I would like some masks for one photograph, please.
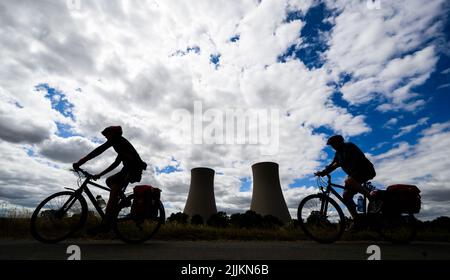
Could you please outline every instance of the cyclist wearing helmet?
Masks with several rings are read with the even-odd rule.
[[[118,155],[113,163],[103,171],[93,176],[92,179],[96,180],[118,167],[121,162],[124,165],[121,171],[107,178],[106,183],[111,190],[105,213],[105,219],[100,227],[94,230],[99,232],[108,231],[119,199],[119,191],[125,189],[129,183],[139,182],[141,179],[142,173],[146,168],[147,164],[141,160],[140,156],[130,142],[122,136],[122,128],[119,126],[111,126],[104,129],[102,133],[107,140],[106,142],[95,149],[85,157],[73,164],[73,168],[76,170],[86,162],[98,156],[111,147],[116,151]]]
[[[363,183],[375,177],[376,173],[373,164],[368,160],[364,154],[355,144],[348,142],[344,142],[344,138],[340,135],[334,135],[328,139],[327,144],[331,146],[336,151],[335,156],[331,164],[330,164],[323,170],[314,174],[318,176],[325,176],[332,172],[340,166],[348,176],[345,181],[345,186],[346,188],[343,193],[343,198],[348,209],[355,222],[358,218],[358,216],[353,198],[356,193],[361,193],[365,195],[369,198],[369,191],[362,186]]]

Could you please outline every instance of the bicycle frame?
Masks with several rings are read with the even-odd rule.
[[[347,209],[347,206],[343,198],[334,188],[344,189],[345,191],[346,187],[345,186],[339,185],[331,182],[331,176],[327,175],[328,182],[327,183],[326,189],[324,191],[323,187],[320,187],[321,192],[329,197],[331,192],[339,201],[343,203]],[[322,206],[321,211],[325,211],[321,213],[326,213],[328,205],[328,203],[323,203]],[[364,204],[365,206],[367,202],[366,197],[364,194]],[[363,214],[367,214],[367,207],[364,207],[364,211]]]
[[[86,193],[87,196],[94,206],[96,210],[103,220],[105,218],[105,214],[104,212],[98,204],[96,199],[90,190],[88,186],[88,185],[92,185],[96,187],[107,191],[109,192],[112,190],[108,187],[106,187],[96,183],[92,182],[91,179],[92,175],[85,171],[81,169],[78,171],[80,172],[87,177],[78,189],[74,190],[74,193],[70,199],[63,205],[62,209],[68,209],[72,206],[76,199],[72,199],[78,196],[82,196],[83,192]],[[119,193],[120,199],[126,198],[125,194],[121,190]]]
[[[110,188],[94,183],[90,181],[90,178],[86,178],[86,179],[80,187],[80,188],[75,191],[74,196],[80,195],[84,192],[87,196],[94,206],[97,212],[98,212],[102,219],[105,217],[105,214],[98,204],[96,199],[90,190],[88,186],[88,184],[92,185],[99,188],[110,192]]]

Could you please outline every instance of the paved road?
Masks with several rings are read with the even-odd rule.
[[[234,241],[150,241],[140,245],[130,245],[115,241],[81,240],[66,241],[62,243],[51,245],[42,244],[36,241],[28,240],[0,240],[0,259],[7,259],[11,260],[24,259],[44,260],[67,259],[69,255],[65,252],[70,244],[79,245],[81,252],[81,259],[102,259],[115,260],[119,259],[130,260],[152,260],[156,259],[165,260],[331,260],[364,260],[370,256],[366,252],[368,246],[374,244],[379,246],[381,251],[381,259],[419,260],[430,259],[450,260],[450,243],[418,242],[407,245],[397,245],[380,242],[339,242],[329,245],[324,245],[309,241],[282,242]]]

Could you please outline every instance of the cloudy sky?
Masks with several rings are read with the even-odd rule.
[[[160,187],[167,214],[183,210],[187,197],[191,167],[206,166],[215,169],[215,193],[218,210],[233,213],[249,210],[252,188],[251,165],[262,160],[279,162],[282,190],[293,218],[300,200],[306,195],[317,191],[313,172],[323,168],[334,154],[325,144],[327,137],[338,132],[362,148],[375,165],[377,173],[374,183],[380,187],[396,183],[415,183],[422,189],[423,205],[421,219],[429,219],[450,214],[450,185],[448,176],[450,167],[450,45],[449,2],[444,0],[372,1],[217,0],[173,1],[166,0],[128,1],[5,0],[0,2],[0,200],[2,207],[33,207],[46,196],[76,183],[74,175],[69,172],[70,165],[105,140],[99,132],[108,125],[122,125],[126,138],[132,142],[149,166],[142,181]],[[264,143],[209,143],[205,134],[200,143],[179,138],[181,127],[177,111],[194,115],[196,104],[201,104],[203,110],[225,115],[226,110],[259,110],[278,113],[276,131],[278,146],[274,153],[264,153]],[[94,174],[114,161],[115,152],[110,151],[85,165]],[[205,115],[201,125],[207,126],[211,118]],[[337,172],[335,180],[343,181],[343,172]]]

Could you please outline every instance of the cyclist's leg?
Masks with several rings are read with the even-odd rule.
[[[110,193],[109,199],[106,207],[105,214],[105,221],[103,221],[107,224],[110,224],[113,218],[119,199],[119,195],[120,191],[124,189],[128,184],[128,181],[127,181],[125,172],[122,171],[118,173],[111,176],[107,178],[106,183],[111,190]]]
[[[370,196],[370,191],[362,184],[366,182],[370,179],[366,179],[368,178],[364,176],[358,176],[354,178],[350,177],[352,179],[352,183],[351,183],[354,190],[368,197]]]
[[[354,220],[358,219],[358,215],[356,209],[356,204],[355,204],[353,199],[354,195],[358,192],[358,187],[354,185],[358,184],[356,180],[350,177],[347,177],[345,181],[345,187],[346,187],[343,193],[343,198],[346,205],[350,213]]]

